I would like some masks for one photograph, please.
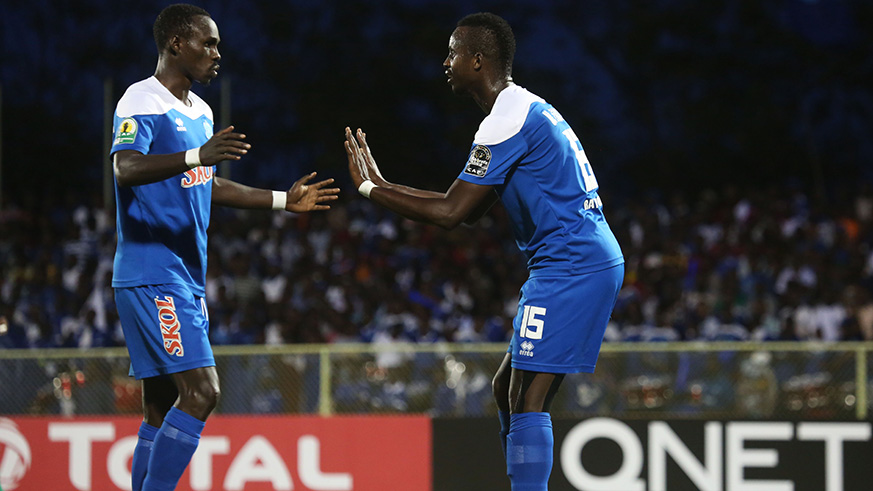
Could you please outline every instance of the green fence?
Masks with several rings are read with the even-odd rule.
[[[558,417],[584,417],[603,415],[622,418],[789,419],[867,419],[870,403],[873,343],[625,343],[604,345],[595,374],[575,374],[567,376],[551,410]],[[443,417],[469,417],[495,414],[489,383],[507,348],[501,344],[391,344],[336,344],[326,345],[254,346],[215,346],[216,363],[221,380],[222,396],[217,411],[226,414],[294,413],[301,414],[423,413]],[[126,349],[0,351],[0,414],[52,414],[85,415],[139,413],[141,395],[138,383],[127,376],[128,364]]]

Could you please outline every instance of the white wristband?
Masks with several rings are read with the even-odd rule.
[[[200,159],[199,153],[200,147],[190,149],[185,152],[185,161],[189,168],[192,169],[195,167],[202,165]]]
[[[359,186],[358,190],[360,194],[369,199],[372,188],[378,187],[370,180],[366,180]]]
[[[287,192],[283,191],[272,191],[272,210],[285,210],[287,202]]]

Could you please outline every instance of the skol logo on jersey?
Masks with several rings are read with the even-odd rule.
[[[479,177],[484,177],[486,173],[492,157],[490,149],[486,146],[482,145],[477,145],[471,152],[467,164],[467,166],[464,171],[465,173]]]
[[[133,118],[126,118],[121,121],[117,129],[114,144],[130,144],[135,142],[136,137],[138,130],[138,126],[136,120]]]
[[[10,491],[17,488],[20,482],[31,466],[32,460],[32,454],[30,446],[27,440],[21,432],[15,422],[6,418],[0,418],[0,490]]]
[[[201,185],[209,183],[213,177],[213,166],[199,166],[185,172],[181,181],[181,186],[184,188],[190,188],[197,185]]]
[[[181,339],[180,326],[172,297],[165,296],[165,300],[154,299],[158,310],[158,317],[160,325],[161,333],[165,349],[168,354],[181,357],[185,355]]]

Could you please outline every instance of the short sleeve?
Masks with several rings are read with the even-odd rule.
[[[110,155],[122,150],[135,150],[143,154],[148,154],[153,137],[156,115],[132,115],[125,117],[120,117],[116,114],[113,127],[113,142]]]
[[[490,185],[499,185],[504,183],[508,175],[529,149],[524,135],[524,127],[532,104],[541,99],[512,84],[499,94],[489,115],[484,118],[474,138],[473,146],[464,169],[458,178],[475,184]]]
[[[166,114],[168,109],[155,94],[149,92],[147,85],[140,83],[130,87],[118,102],[113,120],[113,141],[110,155],[120,150],[135,150],[148,155],[157,127],[159,118]]]
[[[510,138],[497,144],[474,143],[472,147],[463,171],[458,178],[474,184],[487,185],[499,185],[504,183],[508,174],[525,153],[527,149],[526,141],[519,132]]]

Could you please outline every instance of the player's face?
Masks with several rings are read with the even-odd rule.
[[[191,80],[207,85],[218,75],[220,56],[218,49],[220,38],[217,26],[211,18],[206,16],[200,16],[195,19],[193,32],[189,38],[183,38],[180,50],[183,68],[187,71],[187,75]]]
[[[475,67],[476,59],[464,42],[465,33],[468,28],[464,27],[458,27],[452,34],[449,41],[449,52],[443,64],[447,80],[455,94],[464,94],[468,92],[468,89],[476,74]]]

